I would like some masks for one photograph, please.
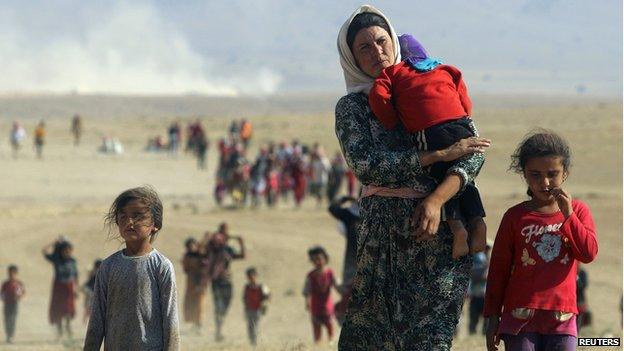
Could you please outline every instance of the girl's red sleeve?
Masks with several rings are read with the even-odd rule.
[[[501,315],[506,288],[511,274],[514,256],[513,229],[512,225],[513,221],[512,215],[508,211],[502,218],[492,250],[487,280],[484,311],[484,316]]]
[[[391,71],[394,65],[382,70],[382,71],[375,81],[369,93],[369,104],[373,113],[386,129],[393,129],[399,121],[398,113],[397,112],[392,101],[392,80],[389,74],[393,74]]]
[[[560,230],[563,235],[568,239],[572,251],[573,257],[583,263],[588,263],[594,260],[598,251],[598,245],[597,241],[594,221],[589,207],[584,203],[575,199],[573,202],[573,212],[564,222]]]

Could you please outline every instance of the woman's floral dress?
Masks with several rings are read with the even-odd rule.
[[[413,351],[450,350],[453,334],[459,318],[468,284],[472,260],[469,255],[454,261],[451,256],[453,236],[444,221],[434,239],[418,243],[410,236],[409,219],[421,199],[407,199],[372,196],[360,200],[362,221],[359,230],[357,272],[345,322],[339,339],[339,350],[406,350]],[[361,93],[352,93],[340,99],[336,107],[336,133],[347,163],[362,183],[388,187],[411,187],[421,192],[430,193],[437,185],[434,180],[426,176],[426,171],[420,164],[416,149],[407,132],[401,128],[388,131],[374,118],[368,104],[367,96]],[[460,175],[464,184],[473,180],[485,160],[481,153],[465,157],[450,170]]]

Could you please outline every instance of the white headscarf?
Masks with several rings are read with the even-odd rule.
[[[401,62],[400,51],[400,47],[397,35],[389,21],[385,15],[371,5],[363,5],[354,11],[347,21],[342,26],[338,35],[337,44],[341,64],[345,79],[347,93],[362,92],[368,94],[375,79],[370,77],[359,68],[347,42],[347,35],[348,29],[355,16],[361,13],[373,13],[381,16],[386,22],[390,30],[389,34],[392,40],[395,57],[394,64]]]

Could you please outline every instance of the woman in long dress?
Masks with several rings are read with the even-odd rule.
[[[357,9],[346,22],[339,33],[338,47],[348,93],[336,105],[336,133],[347,163],[364,186],[360,206],[361,223],[358,242],[357,271],[353,284],[352,294],[339,342],[339,350],[450,350],[454,330],[459,318],[468,284],[472,261],[469,255],[456,260],[451,257],[453,237],[445,221],[440,223],[441,206],[475,177],[483,162],[483,152],[490,142],[482,138],[465,139],[444,150],[427,152],[416,148],[403,127],[387,131],[371,113],[367,95],[374,79],[384,68],[400,62],[398,39],[387,18],[372,6],[364,5]],[[427,176],[426,167],[435,162],[454,160],[463,157],[458,165],[440,185]]]

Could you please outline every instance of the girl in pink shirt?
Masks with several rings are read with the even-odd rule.
[[[505,350],[516,351],[576,350],[577,340],[576,317],[578,313],[576,302],[576,275],[578,262],[589,263],[596,257],[598,249],[593,218],[590,209],[585,203],[573,198],[561,187],[569,175],[570,159],[569,146],[565,140],[553,132],[544,129],[528,135],[512,156],[511,169],[523,174],[528,186],[529,200],[513,206],[503,216],[493,247],[486,289],[484,316],[489,319],[486,341],[488,351],[497,351],[501,338],[505,344]]]

